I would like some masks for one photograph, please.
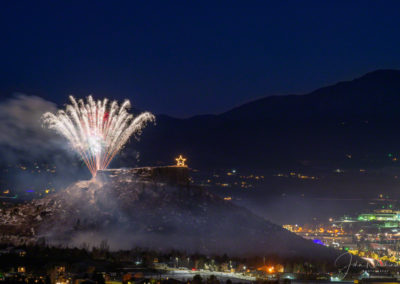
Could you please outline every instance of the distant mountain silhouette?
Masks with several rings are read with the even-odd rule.
[[[181,153],[187,156],[194,167],[214,168],[219,167],[265,168],[279,167],[288,168],[300,166],[305,160],[309,164],[317,166],[336,165],[347,163],[346,154],[351,153],[354,158],[350,166],[358,167],[362,165],[378,166],[386,162],[383,156],[389,152],[400,152],[400,136],[398,131],[400,119],[400,70],[378,70],[351,81],[341,82],[334,85],[318,89],[308,94],[301,95],[271,96],[250,102],[219,115],[196,116],[188,119],[178,119],[162,115],[157,117],[157,126],[146,129],[139,144],[132,141],[129,147],[139,150],[143,164],[165,164]]]
[[[240,119],[257,120],[261,118],[270,120],[281,119],[301,119],[326,118],[331,119],[366,118],[370,118],[371,114],[390,115],[398,115],[398,108],[400,105],[400,71],[394,70],[381,70],[372,72],[352,81],[345,82],[341,82],[332,86],[321,88],[305,95],[273,96],[261,99],[255,101],[241,106],[222,114],[223,117],[236,120]]]

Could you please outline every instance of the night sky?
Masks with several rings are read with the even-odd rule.
[[[130,98],[138,108],[180,117],[209,113],[220,113],[251,99],[276,94],[301,93],[342,80],[348,80],[375,69],[400,68],[400,1],[323,1],[312,1],[92,1],[0,1],[0,96],[9,96],[16,92],[38,95],[61,104],[66,102],[66,96],[71,93],[77,96],[85,96],[92,92],[96,97]]]

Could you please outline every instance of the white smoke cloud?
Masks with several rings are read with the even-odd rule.
[[[16,95],[0,104],[0,147],[7,149],[7,151],[12,150],[35,156],[38,153],[42,154],[46,149],[57,147],[61,147],[60,138],[43,128],[41,124],[41,117],[44,112],[49,111],[53,112],[57,110],[56,106],[53,102],[47,101],[42,98],[35,96],[30,96],[22,94],[16,94]]]
[[[86,172],[81,170],[80,161],[63,138],[55,133],[43,127],[42,126],[42,114],[49,111],[56,112],[57,108],[56,104],[36,96],[17,94],[12,97],[0,103],[0,169],[9,169],[6,171],[0,170],[0,182],[3,186],[12,190],[13,194],[17,194],[25,192],[26,188],[31,188],[42,189],[48,187],[50,184],[57,189],[62,188],[76,179],[81,178],[87,174]],[[58,170],[54,173],[48,173],[45,171],[31,171],[35,165],[39,165],[41,170],[45,164]],[[30,170],[19,170],[18,164],[26,165]]]

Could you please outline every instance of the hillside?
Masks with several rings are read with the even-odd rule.
[[[301,238],[255,215],[246,209],[235,205],[216,196],[201,188],[189,186],[178,182],[163,182],[156,176],[148,173],[155,171],[151,169],[114,170],[103,173],[96,180],[79,182],[58,193],[9,209],[3,209],[0,228],[2,242],[35,242],[40,239],[45,239],[48,243],[79,246],[85,243],[94,244],[107,239],[113,249],[122,248],[128,249],[137,246],[162,250],[177,249],[193,252],[212,253],[228,253],[232,255],[263,255],[274,253],[284,256],[300,256],[316,258],[330,258],[337,254],[334,251]],[[179,174],[179,180],[186,176]],[[177,168],[173,173],[181,169]]]

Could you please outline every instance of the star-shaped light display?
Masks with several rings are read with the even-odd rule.
[[[182,155],[179,155],[179,157],[175,159],[177,162],[176,166],[181,167],[186,167],[187,165],[185,164],[186,158],[183,158]]]

